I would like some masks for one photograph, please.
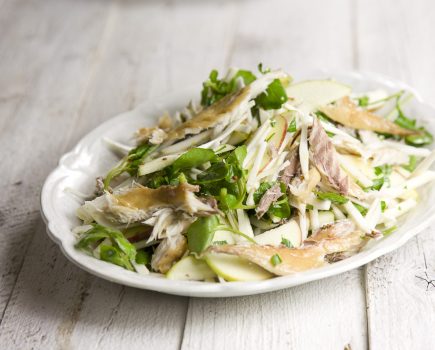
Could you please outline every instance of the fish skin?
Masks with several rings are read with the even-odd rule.
[[[249,97],[250,89],[249,85],[236,92],[228,95],[227,95],[210,106],[204,109],[191,119],[185,122],[169,132],[166,140],[173,142],[183,139],[188,135],[196,134],[205,129],[215,126],[220,123],[224,123],[226,119],[230,120],[230,113]]]
[[[204,130],[218,126],[218,125],[225,126],[230,123],[234,117],[234,112],[241,104],[246,103],[255,98],[266,89],[273,80],[286,77],[287,75],[281,71],[274,71],[261,76],[250,84],[235,92],[227,95],[201,111],[192,118],[171,130],[168,133],[165,144],[171,144],[183,139],[187,136],[197,134]]]
[[[309,148],[311,160],[318,170],[328,181],[333,188],[337,190],[341,194],[346,196],[349,192],[349,179],[340,166],[336,150],[318,119],[314,118],[309,138]]]
[[[355,129],[369,130],[378,132],[404,136],[406,136],[418,133],[414,130],[405,129],[387,119],[378,116],[367,110],[360,108],[347,96],[346,96],[336,102],[335,105],[330,105],[320,108],[320,111],[327,115],[331,119],[336,122]]]
[[[364,235],[362,232],[355,230],[355,224],[349,220],[343,220],[333,224],[327,225],[320,229],[311,237],[304,241],[302,246],[298,248],[288,248],[284,246],[256,245],[215,245],[208,248],[208,252],[219,253],[224,253],[238,256],[246,259],[277,275],[287,275],[302,272],[307,270],[324,266],[329,264],[326,259],[328,255],[338,253],[345,252],[349,255],[356,253],[365,244]],[[272,257],[277,254],[281,258],[282,262],[274,266],[271,261]]]
[[[292,152],[288,155],[286,160],[290,161],[289,162],[289,165],[283,169],[281,174],[280,175],[280,181],[284,183],[284,184],[288,186],[293,178],[299,173],[300,173],[300,168],[299,153],[295,147]]]
[[[278,200],[278,198],[282,196],[283,193],[281,191],[280,186],[279,184],[275,184],[264,193],[256,209],[256,214],[258,219],[260,219],[268,210],[271,205]]]
[[[155,251],[152,257],[151,264],[152,269],[161,273],[166,273],[172,266],[172,265],[182,257],[187,249],[187,240],[184,235],[179,234],[174,237],[164,239],[158,246]]]

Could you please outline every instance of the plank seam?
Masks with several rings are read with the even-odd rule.
[[[96,70],[98,58],[101,56],[101,53],[109,40],[110,34],[112,32],[111,28],[113,28],[114,17],[113,12],[116,4],[114,0],[111,7],[108,11],[107,20],[102,31],[101,38],[94,55],[91,65],[89,76],[84,86],[83,93],[80,97],[77,112],[71,117],[78,122],[83,114],[83,110],[87,100],[86,96],[92,82],[96,77]],[[26,246],[25,253],[18,270],[12,287],[6,303],[1,313],[0,322],[0,327],[2,323],[10,301],[15,291],[16,285],[21,274],[24,265],[26,261],[26,254],[35,236],[34,233]],[[67,149],[72,137],[74,129],[71,128],[62,146],[62,153],[64,153]],[[45,226],[40,217],[38,229],[41,227],[41,223]]]

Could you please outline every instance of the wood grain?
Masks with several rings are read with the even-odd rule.
[[[30,204],[35,208],[37,233],[27,238],[30,242],[24,265],[13,265],[19,275],[12,285],[15,290],[4,289],[7,306],[0,328],[0,343],[9,348],[90,348],[108,347],[125,342],[134,348],[146,343],[153,348],[177,348],[181,342],[188,299],[135,290],[95,279],[67,262],[55,244],[51,243],[44,233],[44,227],[37,212],[37,190]],[[71,90],[77,95],[68,97],[71,105],[59,105],[58,110],[65,109],[65,115],[46,114],[46,125],[41,126],[49,136],[53,131],[49,125],[59,120],[60,128],[68,128],[69,132],[60,132],[57,140],[41,140],[40,148],[51,147],[60,153],[74,144],[79,137],[109,117],[133,107],[137,101],[153,97],[171,90],[171,79],[184,80],[187,84],[198,83],[208,68],[204,66],[204,72],[185,73],[190,67],[178,68],[177,63],[180,57],[188,58],[207,44],[209,37],[205,35],[194,47],[189,47],[190,31],[182,33],[186,20],[199,27],[207,25],[216,27],[215,41],[221,44],[208,50],[198,60],[206,59],[211,65],[223,65],[228,32],[217,32],[217,25],[224,26],[228,13],[216,16],[213,7],[204,18],[204,11],[184,9],[180,16],[177,5],[152,3],[148,7],[139,8],[133,2],[123,6],[115,2],[106,7],[99,32],[94,35],[95,46],[85,51],[92,54],[88,59],[88,70],[82,85]],[[88,8],[84,2],[75,15],[78,26],[84,18],[79,19]],[[56,153],[48,155],[53,161],[44,167],[44,176],[60,155]],[[177,42],[171,46],[162,43],[168,43],[174,32],[180,32]],[[6,262],[11,251],[9,245],[2,256]],[[23,237],[26,233],[16,228],[12,233]],[[68,70],[68,64],[64,60],[58,64],[64,70]],[[89,41],[89,31],[84,39],[73,35],[78,40]],[[68,76],[65,82],[59,84],[66,84],[75,77]],[[159,16],[165,12],[170,12],[168,17]],[[22,256],[26,253],[22,248],[22,239],[20,245]],[[161,32],[155,32],[156,27],[162,27]],[[39,110],[32,110],[32,115],[37,115]],[[20,314],[26,314],[29,318],[21,318]],[[55,92],[61,91],[61,86],[57,86]],[[228,10],[231,15],[232,6],[228,6]],[[29,58],[29,53],[25,51],[24,56]],[[70,117],[72,122],[64,123]],[[47,94],[55,94],[51,89]],[[148,40],[137,41],[142,37]]]
[[[361,270],[357,270],[323,281],[318,281],[302,286],[258,296],[222,299],[201,299],[191,298],[188,311],[182,349],[298,349],[343,349],[350,343],[353,349],[363,349],[367,348],[366,337],[365,298],[361,283],[362,279]]]
[[[435,326],[435,287],[432,282],[435,278],[435,242],[433,228],[430,228],[403,247],[392,253],[382,257],[366,266],[366,287],[368,314],[369,343],[371,349],[432,349],[435,345],[435,336],[433,330]],[[358,2],[358,26],[360,69],[380,72],[404,80],[422,92],[422,96],[430,101],[435,100],[435,87],[427,78],[435,73],[434,68],[426,58],[435,54],[435,45],[430,38],[433,28],[431,20],[424,14],[433,9],[433,2],[422,1],[410,7],[406,1]]]
[[[75,118],[74,113],[80,103],[92,70],[92,61],[105,24],[106,8],[96,3],[90,4],[86,11],[73,8],[66,19],[56,15],[63,8],[58,4],[18,1],[5,3],[2,8],[0,22],[4,36],[0,43],[2,62],[0,66],[0,101],[1,127],[0,147],[2,151],[1,172],[0,223],[2,234],[0,244],[0,318],[6,305],[32,238],[37,227],[41,225],[38,198],[42,182],[65,149],[65,141],[74,129]],[[22,15],[15,16],[16,11]]]
[[[431,59],[435,52],[433,13],[435,4],[428,0],[411,3],[403,0],[363,1],[283,1],[122,1],[16,0],[0,1],[0,168],[0,235],[0,347],[7,349],[89,349],[106,348],[197,349],[212,348],[235,349],[342,349],[349,344],[354,349],[429,349],[434,347],[435,305],[435,239],[431,229],[397,251],[379,259],[364,268],[295,288],[258,296],[223,299],[182,298],[115,285],[85,273],[66,260],[56,245],[49,240],[39,214],[39,191],[44,178],[55,165],[59,157],[91,129],[110,117],[133,107],[142,100],[157,97],[185,85],[200,84],[212,68],[222,69],[232,66],[255,68],[259,61],[270,67],[283,67],[297,78],[301,71],[316,69],[359,69],[380,72],[406,81],[422,91],[423,97],[434,100],[435,94],[432,79],[435,69]]]

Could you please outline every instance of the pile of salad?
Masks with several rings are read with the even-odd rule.
[[[435,172],[429,169],[435,156],[426,146],[432,143],[432,135],[401,109],[413,96],[402,90],[391,94],[383,90],[354,93],[351,87],[334,80],[315,80],[296,82],[285,72],[264,70],[260,64],[258,72],[231,68],[222,79],[214,69],[202,86],[200,105],[192,103],[172,116],[164,114],[156,126],[140,128],[134,135],[135,146],[124,145],[114,140],[105,140],[109,147],[126,154],[105,176],[97,179],[96,193],[76,211],[83,224],[72,231],[77,235],[76,247],[99,259],[141,274],[160,273],[171,279],[217,282],[262,280],[276,276],[293,274],[334,263],[357,253],[369,242],[393,233],[401,217],[416,206],[419,198],[417,189],[435,180]]]

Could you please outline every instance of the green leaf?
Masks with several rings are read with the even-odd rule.
[[[213,239],[214,234],[219,224],[219,220],[217,215],[206,217],[200,217],[194,222],[190,225],[187,231],[188,247],[190,251],[196,253],[200,253],[208,247],[211,243]]]
[[[332,202],[340,204],[344,204],[348,202],[348,198],[345,197],[337,193],[331,192],[317,192],[315,193],[318,199],[325,200],[329,200]]]
[[[151,263],[151,252],[147,250],[139,250],[137,252],[135,260],[137,264],[140,264],[147,265]]]
[[[428,131],[424,130],[422,130],[422,132],[417,134],[405,136],[405,143],[416,147],[420,147],[431,144],[433,141],[433,136]]]
[[[254,200],[254,201],[257,205],[261,199],[266,191],[271,188],[274,184],[275,183],[267,182],[262,182],[257,190],[255,191],[253,196]]]
[[[295,132],[297,130],[296,119],[297,118],[293,118],[288,127],[287,131],[290,132]]]
[[[410,145],[414,146],[419,147],[433,143],[433,135],[426,130],[425,128],[421,127],[417,127],[415,119],[411,119],[405,116],[401,108],[400,103],[400,99],[401,95],[396,98],[396,107],[398,115],[394,122],[398,125],[404,128],[412,130],[419,131],[415,134],[406,136],[405,138],[405,142]]]
[[[198,148],[194,148],[183,154],[178,158],[175,161],[172,165],[172,168],[174,172],[178,171],[182,169],[187,169],[199,166],[207,162],[217,160],[218,158],[213,151],[209,149]]]
[[[366,215],[368,210],[364,207],[354,202],[352,202],[353,204],[356,208],[361,214],[363,216],[365,216]]]
[[[247,148],[245,144],[234,149],[228,157],[227,159],[227,163],[229,164],[233,164],[237,165],[240,169],[243,169],[243,163],[246,157],[247,153]]]
[[[274,267],[275,266],[279,264],[282,263],[282,260],[280,256],[278,255],[280,254],[276,254],[271,257],[271,263]]]
[[[114,246],[116,246],[130,259],[134,259],[136,255],[136,250],[134,246],[125,238],[121,231],[109,228],[103,226],[98,224],[94,224],[92,228],[83,234],[83,236],[76,245],[77,248],[90,252],[94,249],[96,244],[104,239],[109,238]]]
[[[287,247],[288,248],[294,248],[294,247],[290,240],[286,239],[287,238],[282,237],[281,244]]]
[[[134,269],[127,255],[123,254],[123,253],[119,247],[106,245],[101,245],[100,248],[100,259],[104,261],[112,263],[125,268],[129,270],[134,271]]]
[[[199,184],[205,184],[218,181],[225,179],[229,171],[229,167],[223,162],[217,162],[219,163],[214,163],[205,171],[197,175],[197,180],[193,181],[194,183]]]
[[[380,175],[387,176],[387,177],[391,175],[392,170],[392,166],[388,164],[384,164],[386,165],[376,166],[374,169],[375,175],[380,176]]]
[[[281,200],[272,204],[268,210],[267,213],[270,215],[283,219],[290,217],[291,213],[291,209],[286,195],[283,195],[284,198]]]
[[[218,72],[214,69],[210,74],[208,80],[203,83],[203,89],[201,93],[201,105],[205,107],[209,106],[216,102],[225,96],[236,91],[237,91],[237,80],[241,78],[246,86],[252,82],[252,81],[256,80],[256,76],[252,72],[245,70],[238,70],[229,82],[222,79],[218,79]]]
[[[109,171],[104,180],[104,189],[107,189],[110,185],[111,181],[118,176],[127,171],[131,176],[136,176],[139,166],[143,164],[145,160],[157,147],[157,146],[147,143],[145,143],[131,150],[128,155],[123,158],[118,165]]]
[[[236,196],[232,194],[229,194],[227,188],[221,188],[220,194],[219,197],[220,207],[222,210],[226,210],[235,209],[239,206],[239,202]]]
[[[255,100],[257,106],[266,110],[273,109],[279,109],[288,99],[286,92],[279,79],[275,79],[268,87],[265,92],[259,95]]]
[[[387,207],[386,202],[384,201],[382,201],[380,202],[381,206],[381,212],[384,212]]]
[[[245,85],[249,85],[251,83],[256,80],[256,76],[250,71],[246,70],[239,70],[230,81],[230,91],[233,92],[237,90],[237,79],[241,78],[243,81]]]
[[[398,115],[394,122],[398,125],[404,128],[414,130],[416,129],[416,120],[411,119],[405,116],[401,109],[399,105],[397,105]]]
[[[374,168],[374,171],[376,175],[381,177],[379,177],[373,180],[373,182],[372,186],[370,186],[363,189],[366,191],[371,190],[375,190],[379,191],[384,184],[385,183],[389,183],[389,178],[391,174],[392,170],[392,169],[391,165],[385,164],[387,165],[378,166]]]
[[[385,179],[384,177],[380,177],[373,180],[373,185],[366,188],[363,190],[375,190],[379,191],[384,184],[385,183]]]

